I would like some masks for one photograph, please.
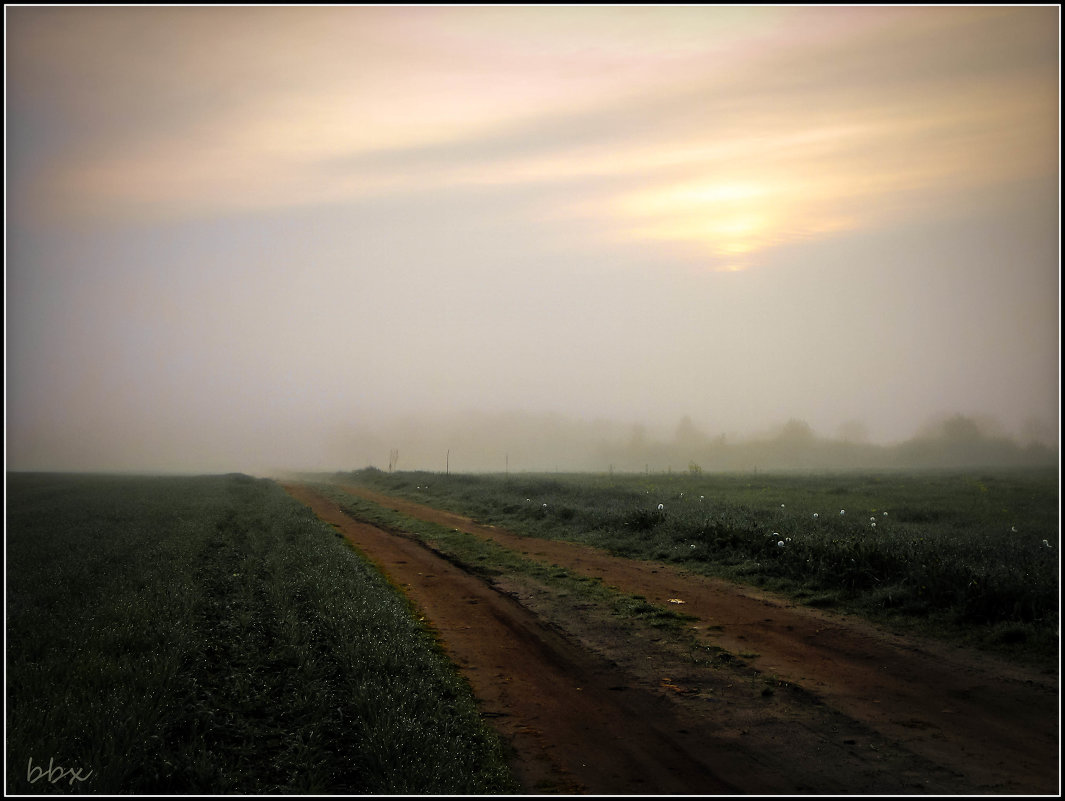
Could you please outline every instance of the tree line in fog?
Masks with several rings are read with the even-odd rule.
[[[348,432],[343,447],[348,467],[374,466],[402,470],[430,470],[442,472],[565,471],[678,472],[824,469],[878,469],[1054,466],[1059,452],[1046,444],[1046,435],[1023,442],[994,430],[996,425],[959,414],[928,425],[907,440],[891,444],[869,443],[864,425],[856,422],[846,423],[831,437],[818,434],[805,421],[794,419],[761,436],[735,437],[707,434],[685,416],[671,434],[651,433],[644,425],[627,425],[606,421],[579,421],[559,415],[488,414],[459,416],[446,421],[405,420],[392,425]]]

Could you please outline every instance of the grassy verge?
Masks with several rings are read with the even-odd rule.
[[[150,478],[10,474],[8,478],[7,594],[7,792],[37,792],[218,794],[223,793],[496,793],[514,789],[499,742],[479,719],[469,691],[426,630],[413,620],[405,600],[333,532],[273,483],[244,477]],[[51,765],[80,774],[43,774]]]
[[[658,560],[786,593],[807,603],[859,614],[900,628],[992,650],[1041,665],[1056,664],[1058,649],[1059,493],[1054,471],[1005,471],[962,474],[944,472],[800,475],[523,475],[511,476],[386,473],[370,469],[335,477],[461,513],[524,534],[582,542],[625,556]]]
[[[373,524],[385,530],[415,536],[446,558],[471,573],[490,580],[498,576],[517,576],[532,580],[551,589],[556,596],[596,605],[603,611],[626,621],[679,634],[694,617],[650,603],[643,597],[624,593],[605,585],[599,577],[586,576],[570,571],[563,567],[524,557],[511,549],[458,530],[412,518],[374,503],[350,495],[330,484],[318,483],[315,489],[338,504],[342,509],[356,519]]]

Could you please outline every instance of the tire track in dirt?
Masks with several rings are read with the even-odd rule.
[[[618,678],[606,664],[545,626],[527,609],[416,542],[351,519],[334,503],[303,486],[283,485],[291,495],[311,508],[321,519],[334,525],[428,616],[447,653],[471,683],[484,714],[514,746],[516,753],[515,774],[528,792],[712,794],[731,793],[737,788],[722,773],[742,774],[744,766],[727,753],[717,753],[693,736],[684,736],[668,702],[658,696],[631,688],[620,694],[616,689]]]
[[[800,685],[846,715],[863,722],[897,744],[953,772],[962,788],[979,788],[979,792],[1057,794],[1060,784],[1059,699],[1057,678],[1031,671],[975,651],[889,634],[861,620],[811,609],[757,590],[686,572],[665,564],[621,558],[583,545],[520,536],[461,516],[353,485],[342,485],[342,490],[418,519],[445,525],[492,541],[536,559],[603,580],[608,585],[665,606],[672,597],[685,600],[684,611],[696,617],[703,638],[733,653],[756,654],[745,661],[765,674]]]

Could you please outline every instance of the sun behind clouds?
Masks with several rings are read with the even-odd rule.
[[[629,228],[628,234],[637,239],[671,240],[697,243],[723,262],[717,269],[734,271],[744,269],[745,263],[736,259],[766,246],[772,240],[774,223],[774,197],[780,196],[768,182],[710,180],[657,188],[621,197],[616,204],[616,211],[623,216],[643,221]]]

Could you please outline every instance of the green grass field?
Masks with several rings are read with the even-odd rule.
[[[242,476],[169,478],[11,474],[7,475],[7,791],[110,794],[497,793],[514,789],[499,740],[479,720],[469,690],[399,594],[327,525],[271,482]]]
[[[620,555],[664,561],[788,594],[806,603],[859,614],[901,628],[993,650],[1046,665],[1056,663],[1058,651],[1060,501],[1056,470],[786,474],[445,475],[434,473],[386,473],[372,468],[333,477],[411,498],[525,534],[583,542]]]
[[[479,721],[469,690],[399,594],[334,532],[272,482],[237,475],[171,478],[40,474],[7,475],[7,789],[8,793],[183,794],[203,793],[462,794],[500,793],[515,789],[498,738]],[[807,603],[860,614],[907,629],[987,648],[1056,669],[1058,651],[1060,506],[1056,471],[786,475],[452,475],[366,471],[332,476],[463,513],[520,533],[585,542],[627,556],[655,559],[791,594]],[[520,573],[653,626],[670,626],[674,617],[560,569],[531,562],[496,546],[347,498],[354,511],[387,527],[413,527],[475,573]]]

